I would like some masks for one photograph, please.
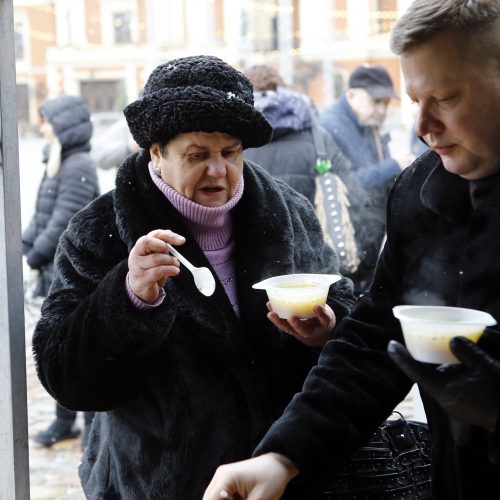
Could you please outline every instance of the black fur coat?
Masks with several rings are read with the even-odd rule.
[[[336,273],[338,262],[336,255],[325,245],[312,206],[300,195],[249,162],[244,166],[245,192],[233,211],[236,267],[241,320],[237,318],[219,281],[212,297],[200,295],[186,269],[166,283],[164,303],[150,311],[138,311],[130,304],[125,287],[128,254],[137,239],[153,229],[168,228],[187,237],[182,253],[197,266],[211,267],[178,213],[151,180],[147,167],[150,156],[143,151],[129,158],[119,170],[114,192],[106,193],[78,214],[62,236],[56,257],[56,277],[34,335],[33,344],[39,378],[50,393],[63,405],[74,410],[98,410],[80,469],[84,492],[90,499],[199,499],[218,465],[248,457],[267,428],[281,413],[317,359],[317,353],[279,331],[266,319],[266,292],[251,289],[252,284],[273,275],[300,272]],[[329,301],[340,322],[352,305],[351,282],[343,279],[331,287]]]

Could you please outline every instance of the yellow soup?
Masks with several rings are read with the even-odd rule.
[[[289,289],[296,288],[294,289],[303,288],[313,288],[317,286],[316,284],[310,283],[286,283],[278,285],[277,284],[277,288],[285,288]]]
[[[421,361],[441,363],[449,362],[453,363],[458,361],[451,351],[449,346],[450,340],[457,334],[435,334],[433,335],[419,334],[415,332],[410,334],[405,334],[405,340],[410,353],[417,359]],[[469,332],[462,332],[459,334],[476,343],[483,332],[483,328],[481,330]]]

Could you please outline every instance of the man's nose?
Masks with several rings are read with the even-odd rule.
[[[418,136],[424,136],[430,133],[436,133],[442,131],[443,127],[442,123],[432,112],[427,105],[420,105],[417,113],[415,125],[415,131]]]
[[[221,154],[211,155],[209,162],[207,170],[207,175],[212,176],[218,178],[225,177],[226,173],[226,164],[225,160]]]
[[[376,104],[374,116],[375,118],[378,122],[381,127],[383,123],[384,122],[387,115],[388,108],[387,104],[383,103]]]
[[[388,107],[388,103],[384,102],[378,102],[375,107],[376,108],[376,112],[381,115],[385,115],[387,113]]]

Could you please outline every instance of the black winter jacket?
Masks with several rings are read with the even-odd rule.
[[[182,217],[153,183],[147,169],[150,155],[143,151],[128,158],[118,172],[115,192],[106,193],[78,214],[63,235],[56,258],[56,277],[32,340],[40,381],[62,405],[75,410],[98,410],[79,473],[88,499],[199,499],[219,464],[247,458],[272,421],[279,416],[317,359],[317,354],[293,338],[278,331],[266,318],[266,293],[251,288],[252,284],[273,275],[300,272],[336,273],[337,257],[324,243],[314,211],[303,197],[253,164],[244,164],[245,194],[233,210],[237,286],[241,316],[239,321],[219,280],[214,295],[206,298],[196,290],[190,273],[184,270],[165,284],[166,300],[154,310],[138,311],[126,296],[127,255],[139,237],[156,228],[169,228],[188,237],[181,251],[194,265],[211,267],[201,249],[190,235]],[[351,283],[343,279],[330,289],[329,302],[340,320],[352,306]]]
[[[59,171],[53,176],[44,174],[38,190],[34,214],[22,236],[24,254],[30,267],[40,271],[35,294],[45,296],[53,278],[53,261],[59,239],[73,215],[99,195],[98,180],[95,165],[89,154],[92,128],[87,108],[80,99],[72,96],[61,96],[42,105],[42,111],[52,125],[55,133],[61,144],[61,163]]]
[[[428,152],[400,175],[390,195],[388,210],[388,239],[378,264],[370,295],[358,303],[351,316],[340,325],[336,338],[324,347],[317,367],[312,370],[305,383],[304,390],[293,402],[282,417],[273,425],[256,451],[257,455],[269,451],[280,452],[294,461],[306,478],[319,485],[322,481],[327,482],[335,468],[357,447],[364,443],[391,411],[405,396],[412,384],[390,359],[385,351],[391,338],[403,343],[400,325],[391,312],[396,304],[435,304],[475,308],[489,312],[500,322],[500,302],[498,290],[500,279],[500,183],[493,184],[489,190],[480,193],[478,208],[472,210],[468,181],[446,171],[436,153]],[[433,498],[445,500],[464,499],[468,500],[498,498],[498,481],[500,466],[489,460],[489,452],[497,450],[498,437],[475,427],[470,443],[458,447],[452,439],[447,416],[438,404],[422,393],[432,437]],[[500,332],[493,330],[484,334],[479,342],[498,355],[500,348]]]

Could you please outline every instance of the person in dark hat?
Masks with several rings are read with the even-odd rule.
[[[193,56],[162,63],[149,76],[142,96],[123,110],[139,151],[128,157],[118,170],[115,189],[103,195],[75,217],[61,238],[57,252],[55,279],[32,340],[39,378],[50,393],[67,408],[97,411],[79,472],[86,498],[167,499],[199,499],[218,465],[247,456],[267,429],[298,390],[324,343],[331,338],[334,327],[346,316],[354,300],[351,281],[343,279],[332,286],[326,306],[316,308],[316,318],[281,320],[267,306],[264,292],[251,289],[253,284],[271,276],[292,273],[338,273],[338,257],[332,249],[326,246],[312,206],[302,196],[254,164],[243,160],[243,149],[263,145],[271,139],[272,127],[254,107],[252,83],[241,73],[217,57]],[[209,297],[199,292],[191,274],[168,250],[167,244],[178,246],[181,254],[197,267],[208,267],[215,279],[215,291]]]
[[[369,203],[362,212],[370,215],[370,222],[360,219],[356,231],[360,235],[358,249],[360,264],[352,276],[357,294],[362,295],[367,291],[372,279],[376,263],[385,235],[385,207],[389,190],[401,169],[409,164],[409,160],[401,160],[401,164],[392,157],[389,148],[390,135],[381,133],[381,128],[386,118],[389,103],[391,99],[400,99],[394,89],[392,80],[386,69],[377,65],[360,65],[350,75],[348,87],[337,103],[323,110],[319,119],[320,124],[329,131],[343,154],[351,164],[354,175],[367,194],[366,201],[356,200],[361,205]]]

